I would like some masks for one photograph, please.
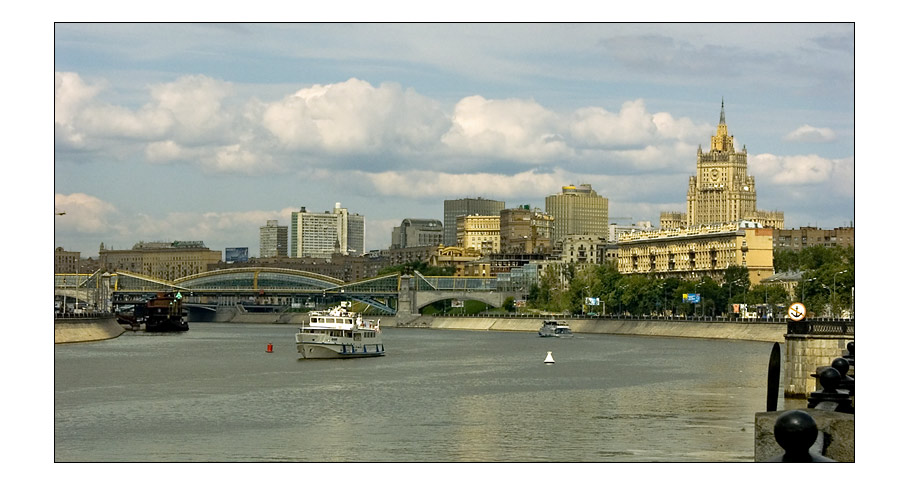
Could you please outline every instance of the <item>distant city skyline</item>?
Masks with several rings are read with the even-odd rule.
[[[392,230],[406,218],[443,219],[443,200],[479,197],[542,208],[544,199],[567,185],[589,184],[609,202],[609,217],[657,223],[661,211],[685,211],[688,178],[695,173],[695,153],[715,133],[723,97],[729,134],[748,151],[749,172],[756,180],[759,207],[784,211],[786,228],[813,226],[830,229],[854,222],[854,27],[853,23],[631,24],[599,23],[545,24],[123,24],[57,23],[54,29],[55,82],[54,210],[54,245],[94,257],[101,243],[121,250],[141,241],[203,240],[209,248],[249,247],[251,257],[259,255],[259,228],[272,219],[286,226],[301,205],[313,212],[328,211],[337,203],[366,218],[367,250],[390,247]]]

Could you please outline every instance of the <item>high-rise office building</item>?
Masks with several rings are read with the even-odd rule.
[[[329,258],[335,253],[359,256],[365,254],[365,217],[359,214],[350,214],[346,208],[342,208],[340,203],[336,203],[334,210],[330,212],[317,213],[307,212],[306,207],[301,207],[300,211],[291,213],[291,257],[316,257]]]
[[[505,208],[505,203],[501,201],[490,200],[479,197],[444,201],[444,217],[443,244],[446,246],[456,246],[458,238],[456,231],[457,225],[457,220],[458,216],[471,215],[499,216],[501,210]]]
[[[684,220],[685,226],[734,222],[742,220],[755,222],[767,227],[782,229],[784,224],[784,213],[777,211],[757,211],[755,179],[747,174],[747,150],[745,145],[739,152],[735,150],[734,138],[728,134],[723,99],[717,133],[712,136],[709,152],[703,153],[702,146],[698,146],[696,176],[690,176],[687,198],[687,211]],[[676,222],[681,213],[662,213],[659,226],[663,228],[685,227]]]
[[[267,220],[265,226],[260,226],[260,257],[263,258],[267,257],[288,256],[288,226],[279,226],[277,220]]]
[[[592,235],[606,238],[608,234],[608,199],[597,194],[588,183],[579,186],[569,185],[562,188],[563,192],[545,197],[546,212],[553,217],[553,229],[552,240],[553,244],[562,240],[568,235]]]

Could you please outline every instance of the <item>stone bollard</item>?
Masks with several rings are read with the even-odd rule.
[[[844,413],[853,414],[853,407],[851,402],[850,395],[846,392],[839,392],[837,389],[841,380],[841,374],[834,368],[830,367],[826,367],[819,371],[819,379],[822,389],[811,393],[808,399],[808,408],[814,408],[822,410],[835,411]]]
[[[835,462],[834,460],[817,453],[812,453],[810,449],[819,436],[819,431],[813,418],[805,412],[800,410],[791,410],[779,416],[774,425],[774,435],[777,443],[785,450],[784,454],[767,460],[767,462],[784,462],[788,463],[811,462]]]

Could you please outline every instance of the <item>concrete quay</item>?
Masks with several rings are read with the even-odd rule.
[[[785,343],[786,324],[777,322],[690,321],[681,319],[667,320],[612,318],[569,318],[565,319],[574,333],[646,336],[681,337],[713,339],[726,339]],[[369,315],[368,318],[379,318],[382,326],[387,327],[462,330],[523,332],[537,332],[545,318],[529,317],[468,317],[407,315],[401,314],[396,316]],[[238,323],[259,323],[300,324],[308,320],[307,313],[249,313],[231,309],[219,312],[212,321]]]
[[[82,315],[58,316],[54,318],[54,344],[100,341],[115,338],[122,334],[126,330],[118,322],[114,314],[86,314]]]
[[[784,343],[786,323],[668,320],[609,318],[569,318],[564,320],[568,323],[574,333],[646,336],[681,337],[715,339],[727,339]],[[537,332],[542,324],[544,318],[510,317],[443,317],[419,316],[406,320],[398,318],[384,318],[381,324],[385,326],[412,327],[420,328],[530,332]]]

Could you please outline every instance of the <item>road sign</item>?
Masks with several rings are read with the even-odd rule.
[[[794,321],[800,321],[804,319],[806,315],[806,309],[804,305],[799,302],[794,302],[788,309],[788,313],[790,318]]]

